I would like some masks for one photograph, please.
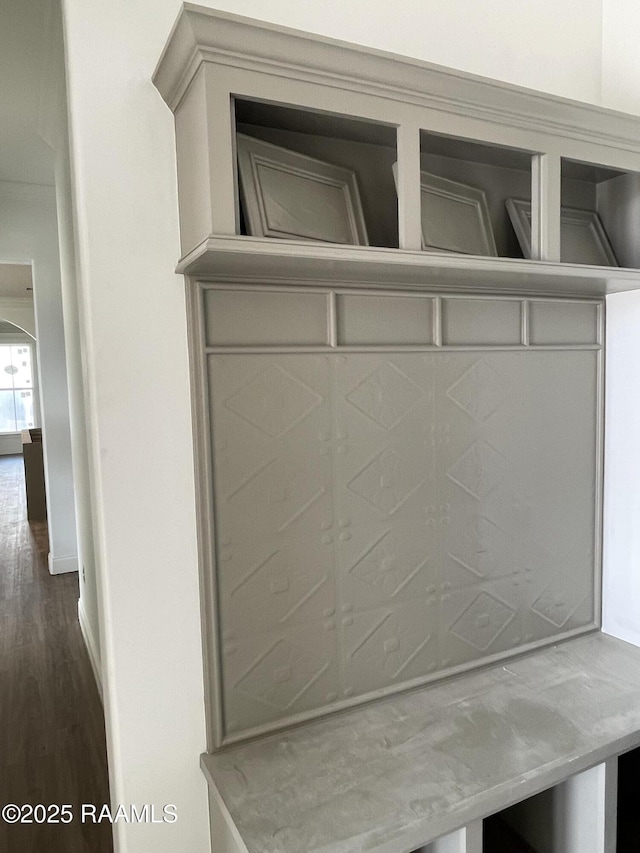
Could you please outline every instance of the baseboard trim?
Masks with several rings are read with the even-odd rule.
[[[101,700],[103,702],[103,693],[101,673],[100,658],[98,647],[95,636],[92,631],[81,598],[78,601],[78,617],[81,631],[87,650],[96,683]]]
[[[50,574],[55,575],[64,573],[77,572],[78,570],[78,559],[77,555],[71,555],[63,557],[53,557],[51,553],[48,554],[48,565]]]

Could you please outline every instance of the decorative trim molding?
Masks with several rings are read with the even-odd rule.
[[[617,147],[639,152],[640,117],[544,93],[391,53],[211,9],[185,2],[153,75],[154,83],[169,106],[174,111],[202,62],[239,67],[381,96],[466,116],[602,144],[607,140]]]
[[[578,226],[591,242],[591,253],[598,256],[599,265],[603,266],[606,264],[617,267],[618,263],[612,247],[599,216],[595,211],[591,211],[563,206],[560,212],[562,259],[563,263],[578,263],[571,257],[570,230],[562,234],[562,228]],[[511,221],[526,259],[531,257],[531,220],[532,214],[530,201],[524,199],[508,198],[505,203]],[[564,238],[569,245],[565,248]]]
[[[104,701],[102,680],[101,673],[101,660],[99,647],[86,614],[82,599],[78,599],[78,618],[81,631],[84,640],[100,697],[101,701]]]
[[[247,222],[252,234],[262,237],[320,241],[350,245],[369,245],[356,175],[353,171],[243,134],[236,135],[240,181],[245,204]],[[299,195],[292,193],[290,181],[295,183]]]
[[[469,256],[455,254],[327,244],[238,236],[210,237],[197,246],[181,260],[176,269],[179,274],[215,281],[301,285],[325,284],[393,288],[462,292],[561,296],[598,297],[609,293],[638,289],[638,274],[636,270],[613,267],[580,266],[555,262]]]
[[[421,179],[423,250],[463,252],[493,257],[498,256],[485,193],[482,189],[426,172],[421,172]],[[430,237],[434,223],[438,218],[438,207],[436,202],[440,199],[445,199],[451,204],[457,204],[460,211],[471,207],[475,213],[475,232],[468,233],[463,229],[456,230],[456,222],[447,235],[447,245],[432,243]],[[481,251],[473,251],[474,238],[481,247]]]
[[[49,572],[53,575],[74,572],[78,572],[78,560],[77,555],[69,555],[62,557],[55,557],[49,552],[48,559]]]

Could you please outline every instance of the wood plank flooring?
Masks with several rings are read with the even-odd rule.
[[[0,457],[0,804],[72,804],[75,819],[67,825],[8,825],[0,819],[0,852],[9,853],[112,853],[111,825],[82,823],[78,816],[80,803],[109,804],[103,710],[77,619],[78,577],[75,573],[51,577],[47,568],[47,535],[45,523],[26,523],[23,461],[21,456]]]

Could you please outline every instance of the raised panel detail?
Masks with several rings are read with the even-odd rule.
[[[341,244],[368,244],[356,176],[352,171],[238,133],[236,139],[240,180],[245,202],[245,213],[252,233],[258,236],[323,241]]]
[[[529,305],[530,343],[539,345],[566,344],[573,345],[578,344],[598,344],[598,305],[591,303],[553,301],[542,301],[532,300]]]
[[[448,299],[443,299],[442,310],[442,342],[446,345],[517,345],[521,343],[521,304],[519,300],[463,299]]]
[[[337,296],[337,316],[338,344],[347,345],[428,345],[433,343],[433,299],[421,297],[356,295],[346,294]]]
[[[207,346],[325,345],[328,340],[328,298],[326,294],[316,293],[294,293],[242,290],[207,289],[204,294],[205,336]]]
[[[447,674],[592,624],[596,494],[597,353],[589,351],[546,352],[529,349],[512,352],[225,354],[209,356],[215,511],[215,535],[223,702],[227,736],[234,737],[309,716]]]

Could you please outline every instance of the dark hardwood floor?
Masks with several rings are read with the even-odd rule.
[[[80,803],[109,804],[103,710],[77,619],[78,574],[51,576],[47,568],[47,535],[45,523],[27,524],[22,456],[0,457],[0,808],[6,804],[71,804],[75,818],[68,824],[9,825],[0,818],[0,852],[5,853],[112,853],[111,825],[80,822]]]

